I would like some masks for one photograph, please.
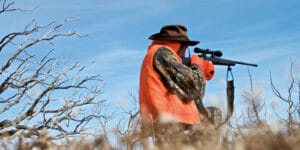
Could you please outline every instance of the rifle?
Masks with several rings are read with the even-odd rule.
[[[203,49],[196,47],[195,49],[194,47],[194,52],[196,53],[200,53],[202,54],[197,56],[204,58],[203,59],[211,61],[214,65],[220,65],[231,66],[235,66],[236,64],[252,66],[257,67],[257,64],[248,63],[240,61],[231,60],[227,59],[223,59],[219,57],[222,57],[223,53],[221,51],[217,50]],[[212,55],[209,57],[207,57],[207,53],[208,54]]]
[[[213,124],[218,128],[222,126],[224,124],[229,120],[233,113],[234,107],[234,79],[232,71],[231,66],[235,66],[237,64],[250,66],[257,67],[257,64],[255,64],[239,61],[231,60],[229,59],[225,59],[219,58],[223,55],[221,51],[217,50],[203,49],[197,47],[193,49],[195,53],[201,53],[201,54],[197,55],[205,60],[209,60],[210,61],[215,65],[222,65],[227,66],[227,73],[226,77],[227,81],[227,110],[226,117],[224,121],[218,125],[215,125],[213,118],[209,117],[207,110],[205,109],[203,105],[202,100],[197,100],[195,101],[198,108],[199,112],[203,115]],[[232,80],[229,80],[228,74],[230,73],[231,75]],[[209,55],[211,56],[206,56]]]

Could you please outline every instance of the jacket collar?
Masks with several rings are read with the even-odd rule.
[[[158,45],[165,46],[171,48],[172,51],[176,53],[177,53],[177,52],[180,47],[180,43],[173,41],[159,40],[154,40],[151,45],[151,46]]]
[[[180,43],[174,41],[158,40],[154,40],[150,46],[149,47],[149,48],[153,46],[159,46],[166,47],[171,50],[172,50],[176,57],[179,61],[182,61],[182,58],[177,54],[179,53],[177,53],[180,47]]]

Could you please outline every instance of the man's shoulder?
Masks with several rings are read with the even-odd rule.
[[[169,64],[171,62],[176,62],[178,61],[176,57],[176,56],[173,51],[165,47],[162,47],[158,48],[156,52],[154,54],[154,60],[155,64]]]
[[[166,47],[160,46],[162,47],[159,47],[155,53],[157,54],[155,55],[166,55],[166,56],[170,55],[174,55],[174,54],[171,49],[170,49]]]

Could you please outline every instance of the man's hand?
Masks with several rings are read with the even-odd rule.
[[[204,73],[206,80],[209,80],[213,78],[215,74],[215,68],[211,61],[204,60],[204,59],[196,55],[192,55],[192,57],[190,59],[191,65],[197,65]]]

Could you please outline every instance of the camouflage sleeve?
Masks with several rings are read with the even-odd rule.
[[[163,47],[158,49],[154,56],[153,66],[154,68],[161,77],[163,82],[165,85],[170,91],[171,92],[176,94],[181,97],[182,100],[187,101],[195,99],[202,99],[202,98],[204,94],[204,86],[205,88],[204,76],[202,72],[198,67],[199,66],[191,66],[189,67],[183,64],[177,60],[175,55],[168,49]]]

